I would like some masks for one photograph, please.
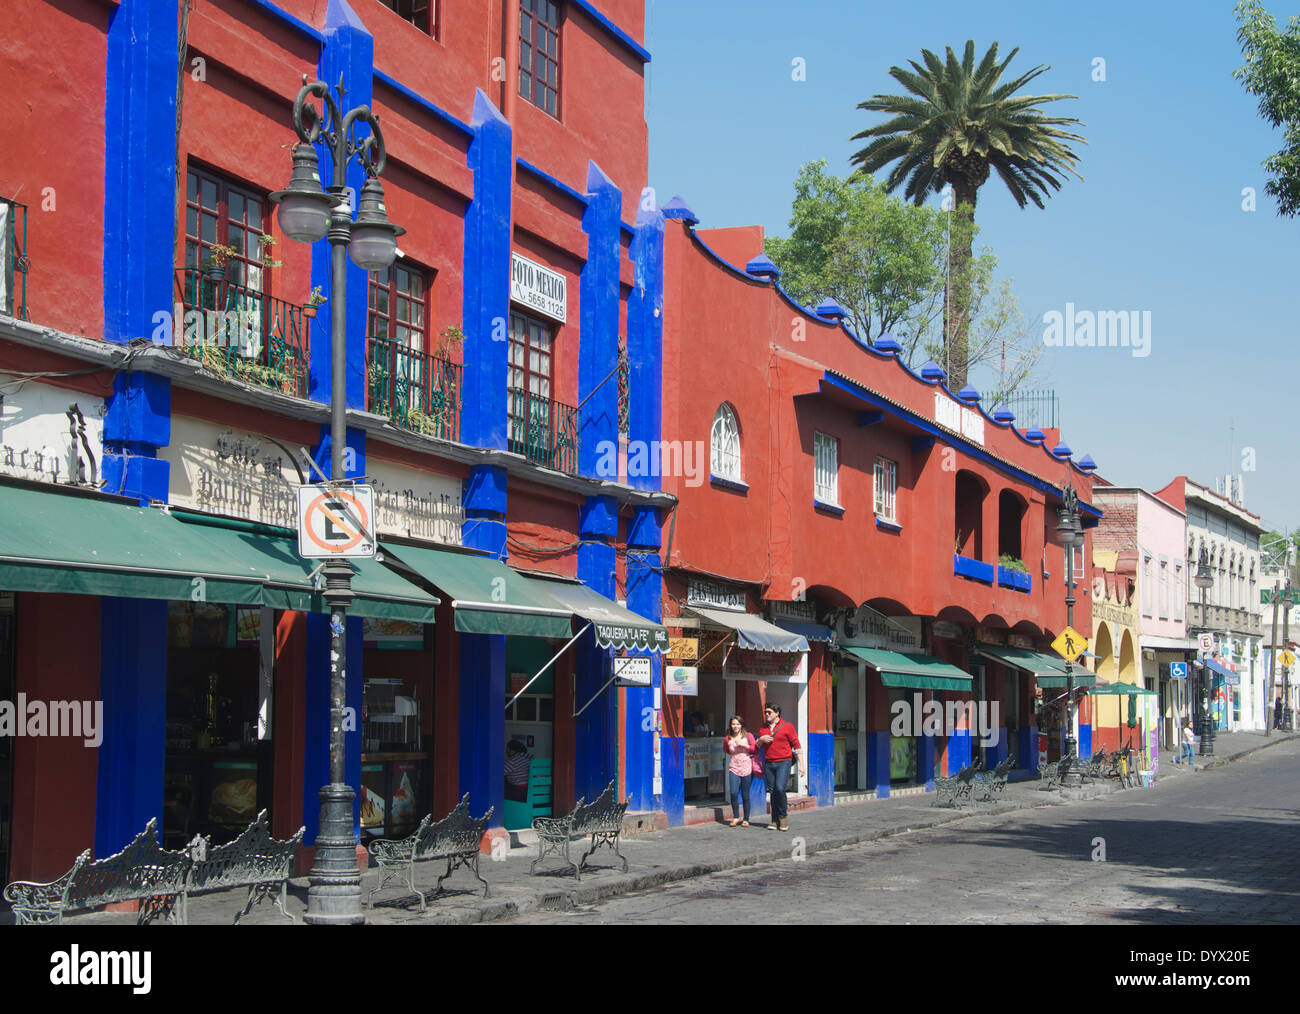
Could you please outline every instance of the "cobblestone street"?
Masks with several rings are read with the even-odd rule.
[[[651,891],[643,891],[566,913],[536,913],[511,920],[516,923],[697,923],[718,921],[724,905],[729,920],[761,922],[770,911],[798,912],[800,921],[835,923],[1009,923],[1294,924],[1300,916],[1300,876],[1294,860],[1300,833],[1300,741],[1292,741],[1149,792],[1130,791],[1072,805],[982,816],[786,861],[732,870]],[[1105,862],[1091,858],[1100,848],[1104,841]]]

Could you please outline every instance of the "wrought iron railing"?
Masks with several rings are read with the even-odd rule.
[[[459,441],[461,407],[462,367],[446,358],[410,348],[394,340],[373,338],[367,343],[368,411],[387,416],[394,425],[449,441]]]
[[[27,277],[29,262],[27,255],[27,206],[11,199],[0,198],[0,312],[22,319],[30,319],[27,304]]]
[[[176,272],[183,312],[175,324],[175,347],[216,372],[263,387],[300,397],[307,397],[310,347],[309,318],[303,307],[191,267]]]
[[[556,471],[572,474],[577,474],[578,453],[579,412],[575,407],[523,390],[511,388],[509,392],[509,413],[508,450],[524,456],[530,461]]]

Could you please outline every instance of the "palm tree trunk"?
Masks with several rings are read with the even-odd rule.
[[[973,226],[977,189],[954,181],[955,212],[950,237],[949,282],[946,290],[945,341],[947,356],[948,387],[957,392],[967,384],[968,362],[968,338],[970,323],[972,249],[974,232]]]

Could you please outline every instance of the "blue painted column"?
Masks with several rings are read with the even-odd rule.
[[[482,90],[476,91],[472,123],[473,134],[466,161],[474,176],[474,195],[464,220],[463,363],[461,441],[482,448],[505,449],[507,445],[508,322],[511,239],[512,129]]]
[[[580,636],[575,646],[576,681],[575,708],[587,707],[575,721],[575,797],[595,798],[618,773],[617,690],[612,686],[601,689],[611,675],[610,650],[597,647],[593,629]],[[618,529],[618,504],[612,497],[599,496],[587,498],[580,510],[577,576],[585,585],[612,599],[616,597],[615,579],[617,556],[614,542]]]
[[[504,826],[505,726],[506,683],[505,636],[461,633],[459,647],[459,689],[458,764],[459,794],[469,793],[471,813],[478,815],[493,807],[492,827]],[[462,497],[466,515],[461,539],[465,546],[483,550],[499,560],[506,556],[506,529],[504,521],[507,502],[507,475],[499,466],[475,466],[465,482]],[[484,588],[484,601],[492,601],[494,589]]]
[[[918,783],[924,784],[927,791],[933,791],[936,761],[936,738],[932,735],[923,735],[918,741]]]
[[[157,817],[161,831],[163,802],[166,718],[167,604],[164,600],[101,598],[101,650],[100,691],[104,705],[102,742],[98,750],[96,822],[94,856],[105,857],[119,851],[143,830],[149,819]]]
[[[618,366],[620,236],[621,192],[594,162],[589,161],[587,183],[588,205],[583,215],[583,230],[588,236],[587,258],[580,275],[579,402],[583,405],[579,426],[579,474],[592,477],[616,478],[616,475],[600,474],[598,463],[616,460],[618,444],[618,378],[611,375]]]
[[[159,327],[154,315],[173,312],[176,209],[176,109],[178,26],[175,0],[121,0],[109,16],[105,64],[105,150],[103,264],[104,337],[119,344],[157,332],[171,344],[171,327]]]
[[[817,806],[832,806],[834,801],[834,733],[810,733],[808,735],[808,783],[809,793],[817,798]]]
[[[122,0],[110,16],[106,47],[105,86],[103,285],[104,337],[117,344],[155,335],[166,345],[172,342],[173,291],[176,193],[176,61],[178,28],[175,3],[164,0]],[[103,470],[106,491],[139,498],[167,500],[169,464],[157,458],[157,448],[169,443],[170,381],[150,374],[134,372],[116,376],[104,428]]]
[[[875,785],[877,798],[890,798],[890,744],[891,734],[887,729],[883,731],[869,731],[867,735],[868,769],[868,785]]]
[[[653,190],[642,191],[629,253],[634,266],[634,284],[627,303],[627,349],[628,359],[629,443],[640,441],[648,445],[661,439],[664,216],[656,204]],[[654,694],[659,693],[662,710],[662,655],[652,654],[652,688],[628,688],[622,747],[628,792],[635,810],[664,809],[663,792],[654,793],[656,743],[662,752],[663,741],[654,725]],[[630,610],[657,622],[662,621],[662,513],[650,507],[637,507],[627,535],[627,603]],[[658,491],[662,486],[661,475],[642,475],[628,477],[629,486],[645,491]],[[664,779],[664,757],[660,752],[660,779]],[[682,809],[676,822],[680,824],[685,815]]]
[[[359,105],[372,105],[373,63],[373,38],[345,0],[328,0],[317,72],[319,78],[333,89],[342,79],[346,92],[338,98],[343,113]],[[369,274],[348,259],[346,270],[346,403],[349,408],[366,409],[366,340]],[[323,312],[312,321],[308,389],[310,398],[329,405],[332,399],[332,312]],[[332,246],[326,239],[312,244],[312,286],[321,288],[332,307],[336,295],[332,289]],[[332,181],[334,170],[332,157],[323,141],[316,145],[322,185],[328,187]],[[362,168],[354,161],[347,169],[346,183],[358,195],[365,178]],[[369,128],[360,124],[354,133],[359,139],[369,135]]]

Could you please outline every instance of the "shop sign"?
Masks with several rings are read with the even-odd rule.
[[[976,641],[982,643],[1000,645],[1005,643],[1006,632],[1002,630],[997,630],[981,626],[977,626],[976,631]]]
[[[712,737],[706,738],[685,740],[683,764],[684,768],[683,777],[687,779],[707,777],[709,773]]]
[[[798,601],[768,601],[766,604],[772,617],[780,617],[813,623],[816,623],[816,610],[814,602],[803,600]]]
[[[855,612],[852,623],[855,629],[854,636],[845,640],[856,645],[902,651],[921,651],[921,621],[919,617],[888,617],[869,607],[863,605]]]
[[[668,695],[685,696],[698,696],[698,669],[694,667],[670,666],[664,668],[663,681],[664,693]]]
[[[1111,602],[1101,601],[1093,601],[1093,619],[1114,623],[1121,626],[1135,627],[1137,623],[1136,610],[1131,606],[1121,606]]]
[[[297,526],[296,491],[303,478],[318,478],[304,462],[301,475],[292,455],[304,449],[288,441],[275,442],[266,436],[179,415],[172,418],[172,444],[159,450],[159,456],[170,462],[170,502],[175,505],[288,528]],[[459,546],[464,517],[460,480],[372,458],[367,461],[367,471],[374,494],[373,529],[380,535],[394,535]]]
[[[647,655],[638,657],[614,657],[613,662],[613,670],[617,685],[624,686],[650,687],[652,680],[652,669],[651,660]]]
[[[965,640],[965,630],[960,624],[949,621],[936,620],[932,623],[931,630],[932,636],[945,639],[960,640]]]
[[[935,422],[981,445],[984,445],[984,418],[979,412],[966,407],[950,398],[941,391],[935,391]]]
[[[667,657],[684,660],[694,660],[698,658],[699,638],[670,638]]]
[[[562,323],[566,321],[566,294],[567,282],[564,276],[516,253],[512,253],[510,299],[516,302]]]
[[[1034,639],[1028,636],[1019,634],[1011,633],[1008,637],[1008,645],[1027,650],[1035,650],[1034,645]]]
[[[730,678],[753,678],[798,683],[807,682],[804,676],[804,652],[770,652],[739,648],[734,648],[726,659],[726,675]]]
[[[688,581],[687,605],[741,612],[746,612],[746,596],[744,590],[716,582],[693,578]]]
[[[29,480],[60,484],[94,484],[100,479],[103,419],[107,409],[105,400],[77,392],[29,381],[16,391],[0,396],[0,474]]]

